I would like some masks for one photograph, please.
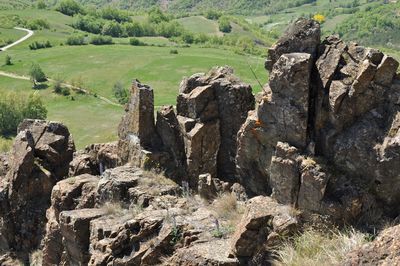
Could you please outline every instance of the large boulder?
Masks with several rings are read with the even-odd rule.
[[[25,120],[20,124],[16,138],[9,159],[9,170],[4,180],[1,180],[1,206],[0,215],[3,224],[2,229],[5,233],[3,237],[9,248],[17,251],[21,251],[22,256],[27,256],[27,252],[34,249],[37,249],[44,231],[46,221],[45,214],[46,210],[50,205],[50,198],[52,189],[54,185],[68,175],[68,170],[69,164],[72,159],[75,149],[73,140],[68,130],[64,125],[54,122],[47,122],[39,120]]]
[[[270,248],[273,246],[280,237],[287,236],[295,232],[297,228],[298,222],[294,209],[292,207],[279,204],[269,197],[258,196],[249,200],[247,204],[246,209],[241,221],[236,228],[236,230],[231,240],[232,251],[234,255],[245,261],[252,258],[257,252],[265,247]]]
[[[380,265],[399,265],[400,257],[400,224],[386,229],[381,232],[375,240],[362,246],[357,248],[346,255],[346,259],[343,265],[350,266],[356,266],[367,265],[371,266]]]

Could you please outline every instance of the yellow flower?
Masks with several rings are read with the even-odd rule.
[[[314,15],[313,19],[320,23],[320,24],[324,23],[326,19],[324,15],[320,14],[315,14],[317,15]]]

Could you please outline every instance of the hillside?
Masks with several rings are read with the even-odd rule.
[[[314,2],[317,0],[295,0],[297,1],[287,0],[276,1],[270,0],[234,0],[236,1],[228,0],[181,0],[118,0],[114,1],[104,0],[80,0],[81,3],[88,4],[93,4],[97,6],[103,6],[109,4],[115,5],[120,8],[133,10],[140,9],[147,9],[155,6],[156,5],[166,10],[173,12],[200,12],[210,10],[216,10],[238,14],[264,14],[273,13],[288,8],[302,5],[306,3]]]

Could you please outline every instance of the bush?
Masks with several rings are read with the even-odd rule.
[[[0,93],[0,135],[7,136],[16,134],[18,125],[26,118],[35,119],[46,119],[47,115],[47,111],[45,107],[38,94],[35,93],[28,96],[22,94],[10,93]]]
[[[39,0],[37,3],[37,8],[40,9],[46,9],[47,7],[44,1],[43,0]]]
[[[32,64],[31,68],[30,69],[29,75],[35,87],[37,84],[37,82],[46,82],[47,80],[47,78],[40,66],[37,64]]]
[[[49,29],[50,27],[50,25],[48,21],[44,19],[35,19],[33,20],[28,22],[26,26],[28,28],[32,30],[36,30]]]
[[[94,36],[90,39],[90,43],[94,45],[108,45],[113,44],[113,40],[112,37],[108,36],[104,36],[98,35],[99,36]]]
[[[206,18],[213,20],[218,20],[221,16],[222,14],[219,12],[214,10],[210,10],[206,12]]]
[[[157,24],[163,22],[168,22],[170,20],[168,16],[167,16],[162,12],[160,8],[152,8],[154,9],[150,10],[148,19],[150,23],[154,23]]]
[[[114,37],[118,37],[122,36],[123,32],[123,28],[122,27],[118,22],[114,21],[110,21],[106,23],[105,23],[102,29],[102,34],[104,35],[108,35]]]
[[[190,44],[192,44],[194,41],[194,35],[191,33],[186,32],[186,34],[185,32],[182,36],[182,39],[185,43]]]
[[[82,35],[72,35],[67,38],[66,43],[68,45],[74,46],[75,45],[86,45],[87,43],[85,41],[85,37]]]
[[[49,42],[51,41],[47,41],[43,43],[40,43],[36,41],[32,43],[29,46],[29,47],[31,50],[35,50],[47,48],[51,48],[52,46],[53,45]]]
[[[114,84],[113,89],[113,93],[115,97],[121,105],[122,104],[126,104],[129,100],[129,94],[128,90],[124,88],[123,84],[119,81],[118,82]]]
[[[56,80],[53,87],[53,91],[54,93],[66,96],[68,96],[72,93],[71,92],[70,88],[63,86],[63,81],[60,79],[56,79]]]
[[[100,20],[93,16],[89,15],[84,16],[80,15],[77,15],[72,25],[72,27],[80,30],[85,31],[92,33],[97,34],[101,33],[104,23],[102,20]]]
[[[116,21],[120,23],[123,22],[127,22],[131,21],[131,19],[126,11],[124,11],[109,7],[105,7],[107,8],[102,9],[100,13],[100,14],[103,19],[112,20]]]
[[[64,14],[69,16],[73,16],[77,14],[84,14],[84,11],[80,4],[73,0],[62,0],[57,7],[56,10]]]
[[[128,23],[124,24],[124,26],[126,34],[130,37],[140,37],[144,35],[144,30],[142,26],[138,22],[134,22],[132,23]]]
[[[5,65],[12,65],[11,57],[8,55],[6,55],[5,61]]]
[[[129,43],[130,41],[130,45],[137,46],[146,46],[146,44],[138,39],[136,38],[130,38]]]
[[[171,49],[170,52],[170,54],[178,54],[178,50],[174,49]]]
[[[232,31],[232,27],[230,23],[230,20],[226,17],[221,17],[218,22],[219,24],[219,30],[222,32],[226,33],[230,33]]]

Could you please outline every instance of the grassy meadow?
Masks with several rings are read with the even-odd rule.
[[[255,93],[261,89],[251,71],[250,67],[254,70],[259,80],[264,84],[267,80],[267,73],[263,67],[264,58],[237,54],[230,50],[211,48],[205,48],[195,45],[188,47],[179,47],[172,41],[163,37],[139,37],[141,41],[150,46],[130,46],[128,38],[114,38],[115,45],[94,46],[96,45],[70,46],[65,45],[65,40],[72,34],[76,33],[87,34],[74,29],[68,25],[72,24],[73,18],[48,10],[0,10],[0,19],[12,15],[17,15],[22,18],[28,20],[35,18],[45,19],[50,25],[50,29],[36,30],[33,37],[5,52],[0,52],[0,71],[24,76],[28,76],[31,64],[38,63],[48,77],[54,79],[61,79],[67,82],[84,88],[97,95],[105,97],[117,103],[112,91],[114,83],[121,82],[127,89],[133,79],[138,79],[154,88],[156,106],[175,104],[180,82],[185,76],[189,76],[195,73],[204,72],[215,66],[223,66],[228,65],[233,67],[237,76],[253,86]],[[48,88],[41,90],[33,91],[31,82],[27,80],[21,80],[0,76],[0,91],[14,91],[22,93],[39,93],[47,108],[49,120],[61,121],[67,125],[72,133],[78,148],[82,148],[90,143],[111,141],[116,139],[117,126],[123,113],[123,107],[109,104],[93,96],[73,94],[74,101],[70,96],[61,96],[52,92],[52,84],[48,84]],[[201,32],[207,34],[219,34],[218,27],[215,22],[205,23],[197,23],[198,19],[209,21],[203,17],[192,17],[180,22],[195,32]],[[36,41],[41,42],[51,41],[53,48],[34,50],[29,50],[29,44]],[[12,29],[0,28],[0,32],[5,32],[23,35],[25,34]],[[13,65],[9,66],[4,64],[6,55],[11,56]],[[177,50],[179,54],[170,54],[171,49]]]

